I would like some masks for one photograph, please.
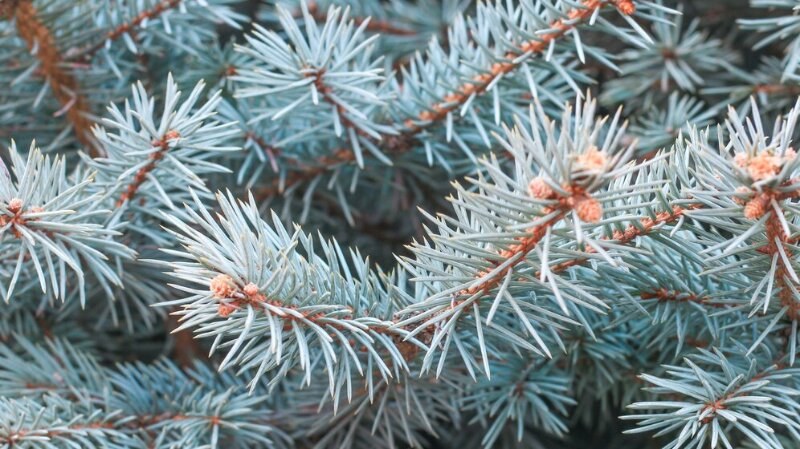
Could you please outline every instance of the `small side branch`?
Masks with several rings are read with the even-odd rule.
[[[446,119],[448,115],[462,107],[471,97],[482,95],[487,92],[496,79],[513,72],[522,66],[524,59],[520,56],[527,55],[540,54],[546,51],[551,44],[591,18],[599,10],[609,6],[615,7],[624,14],[629,15],[635,11],[635,4],[630,0],[583,0],[582,7],[571,9],[567,14],[567,20],[559,19],[551,23],[549,28],[555,31],[543,35],[539,38],[521,43],[505,55],[506,62],[497,62],[482,73],[475,75],[471,81],[463,84],[455,91],[444,96],[441,102],[435,104],[420,113],[416,120],[408,119],[404,124],[406,129],[400,137],[407,139],[419,133],[433,125]]]
[[[158,162],[162,160],[170,148],[170,143],[180,138],[180,134],[174,130],[170,130],[162,138],[151,143],[158,150],[150,154],[150,159],[147,164],[137,171],[132,182],[130,183],[117,201],[116,206],[120,207],[127,202],[131,201],[136,195],[140,187],[144,183],[148,176],[156,167]]]
[[[414,36],[418,33],[414,30],[395,25],[389,21],[385,20],[376,20],[371,18],[355,17],[353,19],[355,26],[361,26],[365,21],[369,20],[369,22],[366,26],[366,30],[377,33],[398,36]],[[312,17],[318,22],[325,22],[327,16],[325,12],[320,9],[316,2],[308,2],[308,10]]]
[[[92,138],[91,129],[93,123],[89,117],[90,108],[87,101],[80,93],[80,87],[76,78],[67,68],[52,33],[41,21],[31,0],[19,0],[14,2],[2,4],[4,8],[13,8],[13,15],[19,35],[25,42],[28,48],[40,62],[42,72],[46,78],[55,97],[61,106],[60,110],[57,115],[63,114],[71,125],[77,139],[89,152],[93,156],[98,156],[97,148]]]
[[[81,56],[88,59],[104,47],[107,41],[113,41],[118,39],[124,35],[132,33],[144,22],[148,20],[153,20],[167,11],[175,8],[184,0],[163,0],[150,9],[141,12],[131,20],[119,25],[107,33],[105,39],[80,52]]]

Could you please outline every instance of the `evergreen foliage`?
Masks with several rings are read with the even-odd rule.
[[[0,165],[0,448],[274,449],[445,448],[667,448],[786,449],[800,446],[800,274],[800,163],[795,142],[800,134],[800,3],[796,0],[317,0],[0,0]]]

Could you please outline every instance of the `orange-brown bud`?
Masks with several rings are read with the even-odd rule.
[[[626,15],[631,15],[635,13],[636,7],[632,0],[618,0],[616,5],[618,10],[622,13]]]
[[[579,219],[584,222],[593,223],[600,221],[603,213],[602,206],[597,200],[591,197],[584,197],[577,200],[574,205],[574,210]]]
[[[19,198],[13,198],[13,199],[9,201],[7,206],[7,210],[13,214],[18,214],[21,210],[23,206],[23,200]]]
[[[535,198],[541,199],[545,199],[552,198],[555,192],[552,189],[542,177],[537,177],[530,181],[528,187],[528,191],[531,196]]]
[[[249,283],[243,288],[243,292],[249,297],[253,297],[259,294],[259,290],[258,286],[253,283]]]
[[[222,317],[227,317],[233,313],[237,308],[235,305],[228,303],[220,303],[218,306],[218,315]]]
[[[219,298],[230,298],[237,290],[236,285],[231,277],[221,273],[211,280],[210,285],[210,290],[214,297]]]
[[[767,210],[769,201],[769,197],[765,194],[761,194],[747,202],[744,208],[744,216],[749,219],[753,219],[753,220],[761,218],[765,214]]]

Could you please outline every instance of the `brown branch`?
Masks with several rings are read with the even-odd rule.
[[[63,113],[73,129],[77,139],[94,157],[98,154],[98,150],[92,138],[91,129],[93,124],[88,116],[90,109],[88,102],[80,93],[80,87],[76,78],[66,67],[53,35],[50,31],[41,21],[31,0],[17,0],[3,3],[4,14],[9,14],[7,8],[12,8],[19,35],[26,44],[29,50],[34,53],[40,63],[41,71],[46,78],[53,94],[61,106],[61,110],[56,115]]]
[[[352,19],[356,26],[361,26],[365,21],[369,21],[365,28],[368,31],[385,34],[400,36],[413,36],[418,33],[414,30],[397,26],[386,20],[375,20],[374,18],[354,17]],[[315,2],[308,2],[308,10],[313,19],[318,22],[325,22],[327,19],[327,13],[321,10]],[[295,13],[295,17],[301,16],[299,13]]]
[[[322,312],[313,313],[304,312],[298,307],[264,295],[255,284],[250,283],[242,287],[236,284],[232,278],[225,274],[220,274],[210,281],[209,288],[214,298],[218,299],[218,313],[223,319],[236,311],[249,306],[255,306],[266,314],[278,317],[284,321],[284,331],[291,331],[293,322],[302,323],[307,321],[321,328],[327,327],[341,331],[352,332],[352,327],[342,325],[332,321]],[[360,330],[388,336],[397,346],[401,354],[407,361],[413,359],[419,351],[419,347],[412,341],[407,341],[402,333],[394,330],[389,326],[367,325]],[[345,306],[347,315],[339,319],[352,319],[352,308]],[[277,313],[269,307],[280,309],[290,310],[296,313]],[[351,340],[352,345],[356,342]]]
[[[573,8],[568,11],[566,20],[560,19],[554,21],[548,27],[552,32],[542,35],[537,39],[526,41],[506,53],[505,57],[508,61],[495,63],[486,71],[474,76],[471,82],[464,83],[456,91],[443,96],[443,101],[432,106],[419,114],[418,119],[422,124],[410,119],[405,121],[406,131],[401,135],[405,137],[415,135],[434,124],[442,121],[452,112],[458,109],[472,97],[484,94],[495,80],[514,71],[522,65],[524,61],[520,56],[544,53],[552,43],[591,18],[599,10],[609,6],[613,6],[626,15],[634,14],[635,6],[632,0],[583,0],[581,8]]]
[[[561,209],[558,213],[543,223],[528,230],[528,234],[523,237],[516,240],[519,242],[509,248],[498,252],[504,261],[516,257],[514,261],[508,264],[502,269],[496,273],[492,274],[493,270],[501,264],[496,261],[490,261],[491,268],[480,272],[477,277],[483,280],[476,285],[465,289],[459,292],[459,296],[463,296],[467,295],[471,296],[480,291],[485,295],[491,289],[496,286],[504,279],[506,274],[522,261],[528,253],[534,249],[539,242],[545,236],[548,229],[553,226],[566,216],[568,209]]]
[[[568,196],[555,197],[555,192],[545,193],[544,197],[555,200],[557,204],[543,208],[543,213],[551,216],[547,220],[527,230],[526,235],[516,238],[517,243],[498,252],[499,260],[487,260],[490,267],[478,273],[475,278],[479,280],[475,285],[461,290],[455,295],[466,299],[454,300],[449,308],[455,308],[478,295],[478,300],[492,289],[501,283],[508,273],[524,260],[526,255],[532,251],[544,237],[549,229],[563,219],[570,211],[574,211],[581,220],[593,222],[597,220],[602,212],[601,207],[593,197],[581,187],[573,186],[567,186]],[[590,217],[585,214],[585,206],[590,204],[599,215]],[[544,192],[531,192],[538,196]],[[496,269],[505,263],[501,270]]]
[[[756,251],[774,256],[778,253],[778,264],[775,274],[775,282],[780,290],[778,296],[782,305],[789,308],[787,315],[790,320],[800,319],[800,304],[793,299],[792,289],[789,285],[790,277],[788,270],[779,254],[778,242],[788,258],[792,258],[792,251],[785,245],[796,243],[795,239],[785,233],[779,219],[777,212],[773,210],[765,223],[767,243]],[[656,219],[646,218],[640,221],[640,226],[631,225],[623,232],[615,231],[612,237],[618,243],[627,244],[631,242],[637,237],[646,235],[660,225],[676,222],[687,211],[703,208],[703,204],[695,203],[682,208],[678,206],[673,207],[673,212],[662,212],[656,215]],[[763,211],[769,206],[771,198],[777,201],[796,198],[800,198],[800,188],[787,191],[779,192],[767,191],[751,200],[748,205],[756,204]],[[552,265],[549,269],[555,273],[564,271],[572,267],[582,265],[589,261],[589,257],[579,257]],[[682,300],[690,301],[718,307],[722,304],[709,304],[705,299],[690,296]],[[642,299],[650,299],[656,297],[667,301],[669,292],[657,292],[665,297],[651,295],[653,294],[643,294]],[[597,253],[591,246],[584,251],[589,254]],[[793,181],[783,187],[790,187],[799,184]],[[535,273],[539,276],[540,272]]]
[[[723,303],[715,303],[707,296],[700,296],[692,292],[681,292],[667,289],[662,287],[654,291],[646,292],[642,292],[640,295],[641,299],[646,300],[656,299],[660,302],[687,303],[693,303],[714,308],[727,308],[728,306]]]
[[[182,421],[190,419],[200,419],[208,421],[211,425],[218,426],[222,421],[222,417],[214,415],[209,416],[201,415],[190,415],[174,412],[165,412],[157,415],[143,415],[135,416],[135,418],[127,424],[127,427],[132,428],[147,428],[155,426],[158,426],[167,421]]]
[[[269,185],[258,188],[254,191],[254,195],[257,200],[263,200],[280,194],[290,187],[305,181],[309,181],[339,165],[355,163],[355,154],[348,148],[341,148],[334,151],[332,155],[326,155],[316,159],[313,165],[304,163],[294,159],[287,159],[288,163],[299,170],[290,173],[283,181],[280,179],[274,179]],[[269,152],[270,145],[266,147],[262,146],[265,150]]]
[[[755,85],[752,89],[753,94],[760,94],[788,96],[797,96],[800,92],[800,86],[796,85],[778,84],[762,84],[764,83]]]
[[[64,427],[60,426],[54,426],[62,428],[58,429],[49,430],[41,429],[16,429],[0,437],[0,441],[7,447],[13,448],[28,435],[38,438],[44,437],[49,438],[53,438],[72,433],[77,432],[100,429],[114,429],[113,424],[105,421],[95,421],[90,423],[72,425]]]
[[[145,20],[151,20],[156,18],[168,10],[176,8],[183,0],[163,0],[152,8],[141,12],[130,21],[119,25],[106,34],[105,39],[77,53],[81,56],[88,59],[98,51],[103,48],[107,41],[113,41],[118,39],[122,36],[134,32]]]
[[[701,208],[701,204],[693,204],[683,208],[674,205],[672,212],[663,212],[656,214],[656,219],[646,218],[639,221],[639,226],[631,225],[627,227],[625,231],[615,231],[612,236],[616,243],[626,244],[630,243],[638,237],[646,235],[661,225],[675,222],[683,216],[685,211]],[[550,271],[554,273],[562,272],[572,267],[581,265],[589,261],[589,257],[579,257],[558,263],[550,267]],[[591,254],[595,254],[596,250],[592,247],[587,247],[584,253]],[[536,275],[537,277],[541,274],[537,271]]]
[[[151,142],[152,146],[160,149],[150,154],[150,161],[144,166],[138,170],[132,182],[130,183],[117,201],[115,206],[119,207],[132,200],[135,196],[141,186],[147,178],[148,174],[154,170],[159,162],[166,154],[170,148],[170,141],[180,138],[180,134],[174,130],[169,130],[161,139]]]
[[[780,189],[768,188],[747,198],[735,197],[736,202],[744,205],[744,216],[749,219],[756,220],[768,214],[765,224],[766,243],[755,251],[771,256],[777,263],[774,275],[774,282],[778,290],[778,296],[781,305],[788,309],[787,316],[792,322],[800,317],[800,302],[794,300],[792,289],[796,286],[790,277],[793,268],[785,266],[784,258],[790,261],[793,255],[787,245],[797,243],[795,239],[784,229],[780,216],[783,212],[777,206],[781,201],[800,198],[800,189],[794,188],[800,186],[796,179],[792,179],[783,183]],[[766,165],[763,170],[776,171],[776,166]],[[762,166],[756,164],[748,169],[758,168]],[[754,164],[751,160],[748,164]]]
[[[132,419],[117,427],[114,423],[102,420],[79,424],[72,425],[64,427],[58,425],[54,430],[36,429],[16,429],[0,438],[0,443],[4,443],[9,447],[13,447],[27,436],[29,435],[37,437],[55,438],[73,433],[101,429],[115,430],[124,429],[140,429],[149,430],[153,427],[158,426],[167,421],[180,421],[192,419],[199,419],[208,421],[213,426],[219,426],[222,422],[222,418],[218,416],[189,415],[173,412],[167,412],[156,415],[135,415],[130,417]],[[152,438],[156,435],[149,432]]]

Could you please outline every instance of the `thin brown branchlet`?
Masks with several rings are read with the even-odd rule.
[[[654,299],[661,303],[665,303],[669,302],[676,303],[693,303],[714,308],[726,308],[729,306],[724,303],[713,302],[711,298],[707,296],[702,296],[692,292],[683,292],[675,290],[671,290],[664,287],[660,287],[654,291],[647,291],[640,293],[640,298],[643,300],[652,300]]]
[[[369,31],[386,35],[405,36],[414,36],[418,34],[416,30],[410,29],[403,26],[393,24],[390,20],[377,20],[373,18],[357,17],[353,17],[353,21],[356,26],[362,26],[366,21],[365,29]],[[308,12],[316,22],[325,22],[327,16],[316,2],[311,1],[307,3]],[[295,17],[302,17],[302,12],[295,12]]]
[[[79,52],[84,58],[89,59],[109,41],[114,41],[126,34],[135,34],[135,32],[140,26],[148,21],[153,20],[166,12],[179,6],[184,0],[163,0],[149,9],[143,10],[129,21],[119,25],[107,32],[105,38],[88,48]]]
[[[787,266],[783,257],[778,257],[781,253],[785,254],[786,258],[791,260],[793,253],[787,245],[791,236],[786,233],[778,213],[782,211],[772,210],[765,224],[767,243],[759,250],[777,259],[774,277],[776,285],[779,290],[778,297],[782,306],[787,308],[787,316],[792,322],[800,318],[800,303],[794,297],[792,292],[795,288],[790,284],[794,284],[791,280],[790,271],[792,268]],[[770,203],[775,200],[771,199]]]
[[[40,63],[40,72],[45,78],[54,96],[62,108],[53,115],[58,116],[63,115],[72,127],[76,138],[94,157],[99,154],[97,146],[92,138],[91,130],[93,123],[89,116],[91,111],[88,100],[81,94],[81,87],[76,77],[64,59],[55,37],[49,28],[44,24],[39,16],[39,12],[33,4],[32,0],[17,0],[11,1],[5,0],[2,4],[2,12],[5,16],[14,18],[19,36]]]
[[[12,448],[19,444],[25,444],[26,439],[34,440],[62,438],[73,433],[78,434],[88,431],[103,429],[108,430],[115,429],[114,424],[106,421],[97,421],[83,424],[76,424],[68,426],[59,426],[54,429],[17,429],[8,433],[0,438],[0,443],[5,443],[4,446]]]
[[[616,243],[627,244],[634,242],[637,237],[644,236],[656,230],[661,226],[677,222],[684,215],[687,210],[693,210],[703,207],[699,204],[693,204],[685,207],[673,206],[672,211],[665,211],[657,213],[654,219],[647,217],[639,220],[638,225],[628,225],[624,231],[617,230],[613,231],[611,237]],[[578,257],[562,262],[558,263],[549,267],[549,271],[553,273],[557,273],[565,271],[570,268],[582,265],[591,259],[587,257]],[[590,246],[583,249],[587,255],[596,253],[595,248]],[[540,276],[542,272],[537,272],[536,277]]]
[[[310,313],[304,312],[295,307],[267,297],[256,284],[250,282],[240,287],[232,277],[226,274],[219,274],[209,281],[209,290],[213,298],[218,299],[217,314],[225,319],[238,310],[251,305],[256,306],[262,305],[261,309],[270,314],[276,314],[285,321],[285,330],[291,330],[291,322],[306,320],[316,325],[327,326],[342,331],[349,331],[353,329],[331,322],[323,322],[327,316],[322,313]],[[394,331],[387,326],[368,325],[364,330],[386,335],[390,337],[403,358],[407,361],[414,359],[421,349],[414,342],[406,340],[402,332]],[[284,313],[280,314],[262,306],[266,303],[274,308],[291,309],[298,314]],[[345,307],[348,313],[343,319],[351,319],[354,311],[349,307]],[[348,343],[356,347],[356,340],[350,339]],[[367,348],[361,348],[361,352],[366,352]]]
[[[458,109],[473,96],[485,94],[495,80],[514,71],[522,65],[524,61],[519,59],[521,55],[543,53],[557,39],[562,37],[582,23],[588,20],[599,10],[605,7],[614,6],[624,14],[629,15],[635,13],[635,3],[631,0],[583,0],[581,8],[571,8],[566,15],[566,20],[558,19],[551,23],[548,28],[556,31],[541,35],[536,39],[523,42],[513,49],[507,52],[504,58],[509,61],[493,63],[488,71],[474,75],[471,81],[464,83],[453,92],[443,96],[442,101],[419,113],[417,120],[408,119],[403,123],[407,129],[404,134],[418,134],[433,124],[445,120],[448,114]]]
[[[158,150],[150,154],[148,163],[137,171],[132,181],[125,189],[117,201],[116,206],[119,207],[130,201],[135,197],[141,186],[146,180],[149,174],[155,169],[157,165],[165,156],[170,149],[172,144],[179,140],[181,136],[177,130],[169,130],[162,138],[153,140],[150,144]]]

